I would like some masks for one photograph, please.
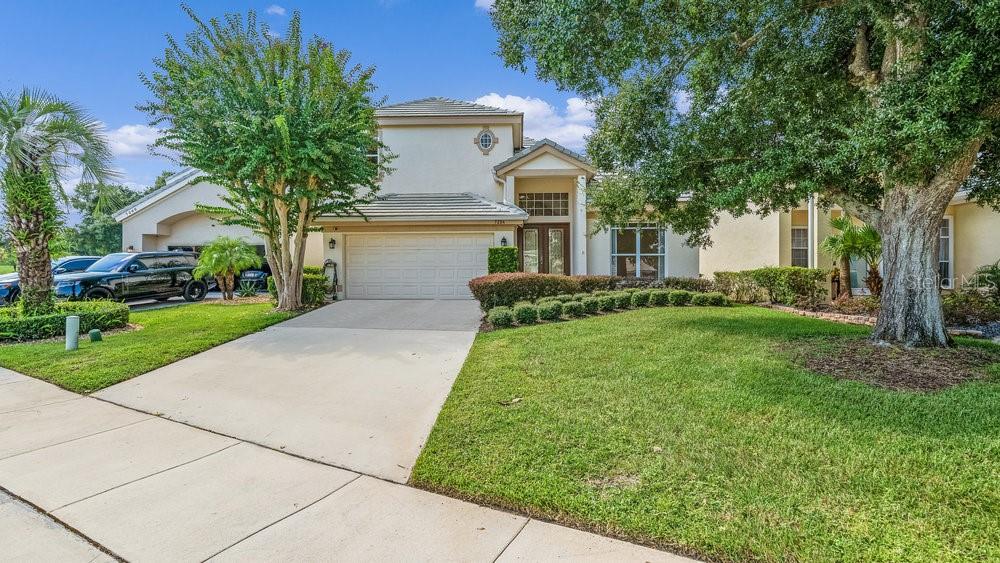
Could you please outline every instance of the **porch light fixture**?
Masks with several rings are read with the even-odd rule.
[[[501,247],[505,247],[508,246],[508,241],[506,237],[507,236],[502,236],[500,241],[500,245]]]
[[[328,246],[330,250],[335,250],[336,246],[336,239],[331,237],[329,240]]]

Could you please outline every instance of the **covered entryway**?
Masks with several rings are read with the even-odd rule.
[[[468,233],[433,233],[351,234],[346,236],[346,295],[348,299],[468,299],[472,297],[467,285],[469,280],[487,273],[487,249],[494,244],[494,234],[490,232]]]

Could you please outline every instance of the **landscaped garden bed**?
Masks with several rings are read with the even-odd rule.
[[[294,317],[293,313],[274,312],[271,302],[225,305],[219,303],[205,302],[132,313],[128,322],[142,326],[141,330],[119,332],[106,335],[102,343],[81,339],[79,350],[67,352],[60,340],[0,345],[0,366],[48,381],[75,392],[88,393],[128,379],[250,333],[256,332],[276,323]],[[112,305],[125,306],[119,303],[103,302]]]
[[[960,339],[948,362],[963,355],[978,356],[977,366],[958,364],[970,377],[918,391],[887,389],[884,381],[856,381],[836,371],[850,369],[855,346],[866,350],[867,327],[832,323],[756,307],[649,307],[616,314],[479,334],[411,477],[418,486],[690,554],[721,560],[987,560],[1000,558],[1000,509],[994,481],[1000,470],[1000,361],[997,346]],[[857,363],[885,365],[898,360],[889,353],[884,359],[863,358]]]

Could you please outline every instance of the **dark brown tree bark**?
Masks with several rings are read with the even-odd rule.
[[[841,257],[838,261],[839,278],[840,282],[839,289],[839,294],[837,298],[849,299],[851,295],[850,260],[846,257]]]

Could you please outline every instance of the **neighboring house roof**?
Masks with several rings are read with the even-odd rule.
[[[169,177],[163,187],[147,194],[138,200],[119,210],[112,214],[113,217],[116,221],[121,222],[128,217],[137,213],[187,186],[202,173],[194,167],[188,167]]]
[[[513,205],[493,201],[479,195],[467,192],[460,193],[445,193],[383,194],[371,203],[359,206],[359,211],[364,215],[344,217],[324,216],[325,219],[360,221],[367,219],[373,221],[459,221],[526,220],[528,216],[527,212]]]
[[[421,99],[393,104],[376,109],[376,117],[435,117],[458,116],[480,116],[501,115],[518,116],[523,115],[521,112],[499,108],[458,100],[441,97],[430,97]]]
[[[526,138],[524,144],[524,148],[516,152],[513,156],[494,166],[494,171],[498,173],[503,170],[509,168],[516,163],[523,160],[530,160],[535,155],[547,147],[572,159],[583,165],[583,168],[597,172],[587,157],[547,138],[537,140]]]

